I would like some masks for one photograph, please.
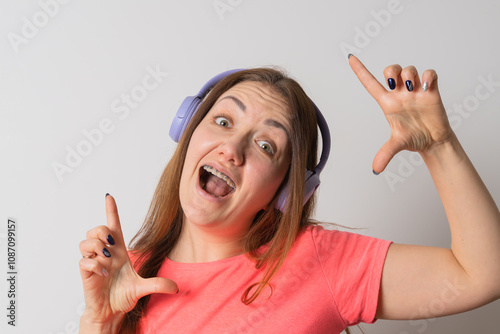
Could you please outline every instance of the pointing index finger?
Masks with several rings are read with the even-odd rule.
[[[117,208],[116,203],[112,195],[107,194],[105,199],[106,201],[106,209],[107,225],[114,235],[120,239],[123,239],[120,221]]]
[[[357,57],[351,54],[348,60],[351,67],[353,71],[356,75],[365,88],[376,101],[378,102],[383,95],[387,93],[387,91],[379,82],[366,68]]]

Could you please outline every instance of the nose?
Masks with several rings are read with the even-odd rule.
[[[244,160],[246,147],[247,145],[245,139],[242,137],[236,136],[231,137],[227,139],[219,145],[218,150],[219,150],[218,155],[225,161],[233,163],[235,165],[239,165],[243,164]]]

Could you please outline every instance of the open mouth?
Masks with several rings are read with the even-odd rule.
[[[213,196],[217,198],[221,198],[226,196],[233,192],[236,188],[234,181],[231,178],[212,167],[204,164],[200,171],[200,185],[203,190]]]

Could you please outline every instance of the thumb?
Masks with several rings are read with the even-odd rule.
[[[390,161],[398,152],[402,150],[402,146],[391,138],[391,139],[386,142],[377,153],[374,158],[373,162],[372,167],[374,173],[378,174],[384,171]]]
[[[178,288],[177,284],[173,281],[169,279],[161,277],[154,277],[146,279],[142,278],[141,279],[138,286],[136,291],[139,299],[147,295],[155,293],[163,293],[174,294],[178,293]]]

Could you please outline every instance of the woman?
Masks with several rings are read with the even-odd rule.
[[[172,159],[162,175],[145,223],[133,241],[132,251],[127,254],[114,199],[106,195],[107,225],[94,228],[81,243],[80,268],[87,305],[80,324],[80,333],[144,332],[261,333],[293,332],[338,333],[348,326],[383,319],[417,319],[463,312],[500,298],[500,215],[497,207],[459,143],[449,124],[438,90],[436,73],[432,70],[424,71],[421,82],[415,67],[388,66],[384,72],[390,91],[386,90],[353,55],[348,62],[361,82],[382,108],[391,128],[391,137],[374,158],[373,171],[377,174],[383,171],[393,156],[402,150],[418,151],[423,158],[437,187],[449,220],[452,237],[452,249],[396,244],[351,233],[323,230],[310,219],[314,198],[304,202],[304,170],[313,170],[316,164],[317,128],[314,107],[298,84],[273,70],[259,69],[237,72],[221,80],[205,99],[189,124]],[[288,198],[282,212],[274,208],[282,192]]]

